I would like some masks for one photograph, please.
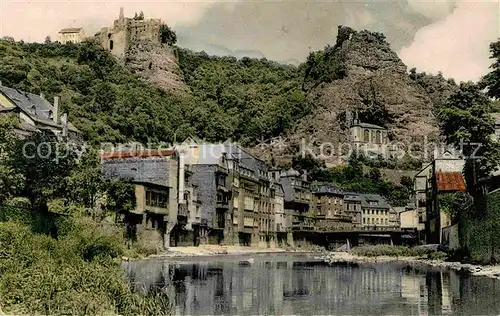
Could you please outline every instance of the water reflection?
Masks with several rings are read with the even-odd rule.
[[[309,315],[313,314],[370,315],[440,315],[444,314],[463,315],[492,315],[500,313],[500,303],[497,298],[500,293],[499,281],[493,279],[473,277],[452,272],[444,272],[438,269],[426,269],[394,264],[334,265],[306,260],[275,257],[256,258],[252,264],[246,261],[232,261],[228,259],[221,261],[209,260],[201,262],[143,261],[125,263],[125,268],[131,280],[138,286],[146,290],[156,287],[167,288],[171,297],[175,300],[176,314],[195,315],[219,314],[242,315]]]

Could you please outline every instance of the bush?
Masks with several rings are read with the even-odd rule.
[[[120,267],[111,260],[122,254],[121,237],[117,233],[90,229],[96,227],[85,220],[66,219],[58,223],[61,233],[58,240],[45,235],[34,234],[28,226],[15,222],[0,223],[0,304],[5,312],[23,314],[93,314],[149,315],[169,314],[171,310],[170,302],[163,292],[158,292],[153,295],[145,296],[135,291],[125,277]]]
[[[446,261],[449,257],[447,253],[442,251],[438,251],[436,252],[432,252],[427,255],[427,259],[432,260],[441,260]]]
[[[404,246],[377,245],[376,245],[372,246],[366,246],[356,247],[352,249],[353,253],[360,256],[375,257],[380,256],[403,257],[419,257],[431,254],[435,251],[431,249],[413,247],[412,248]]]

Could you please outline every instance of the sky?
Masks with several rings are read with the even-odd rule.
[[[338,25],[346,25],[356,29],[367,29],[384,33],[392,47],[409,67],[436,74],[441,71],[445,77],[461,81],[471,80],[475,81],[488,72],[489,60],[489,44],[500,37],[500,0],[424,0],[374,0],[370,1],[362,0],[236,0],[232,1],[156,0],[147,1],[61,0],[48,1],[36,0],[0,0],[0,36],[11,36],[18,40],[42,42],[47,35],[56,40],[58,30],[65,27],[83,27],[88,35],[92,35],[102,27],[111,25],[118,15],[120,7],[124,7],[126,16],[133,16],[135,12],[143,11],[146,18],[161,18],[178,33],[178,45],[198,51],[205,50],[208,54],[259,57],[265,57],[272,60],[297,64],[305,60],[309,52],[320,49],[326,45],[334,43]]]

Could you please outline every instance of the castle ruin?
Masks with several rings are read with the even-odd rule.
[[[137,41],[146,40],[158,43],[160,42],[159,34],[162,23],[161,19],[149,19],[147,20],[140,16],[141,17],[128,18],[124,17],[124,11],[123,6],[120,10],[119,18],[115,20],[112,27],[103,27],[95,36],[104,49],[108,51],[115,56],[122,59],[129,48],[132,42]]]

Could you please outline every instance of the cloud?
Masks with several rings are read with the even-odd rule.
[[[281,61],[290,60],[304,60],[310,51],[321,49],[328,44],[334,43],[338,25],[347,25],[357,29],[367,29],[384,32],[394,48],[398,49],[409,44],[419,29],[433,22],[432,18],[427,17],[412,9],[406,1],[376,1],[372,2],[354,1],[273,1],[261,2],[248,0],[231,3],[218,3],[208,8],[199,22],[186,26],[180,24],[176,28],[180,45],[196,50],[204,50],[212,54],[217,54],[220,50],[211,50],[210,47],[225,47],[228,51],[247,50],[259,51],[269,59]]]
[[[451,77],[461,81],[477,80],[488,72],[488,68],[491,62],[489,58],[489,44],[500,37],[500,4],[496,2],[480,2],[458,1],[452,13],[441,20],[423,28],[416,33],[414,41],[406,47],[402,48],[399,55],[408,66],[415,67],[419,70],[434,73],[441,71],[445,77]]]

